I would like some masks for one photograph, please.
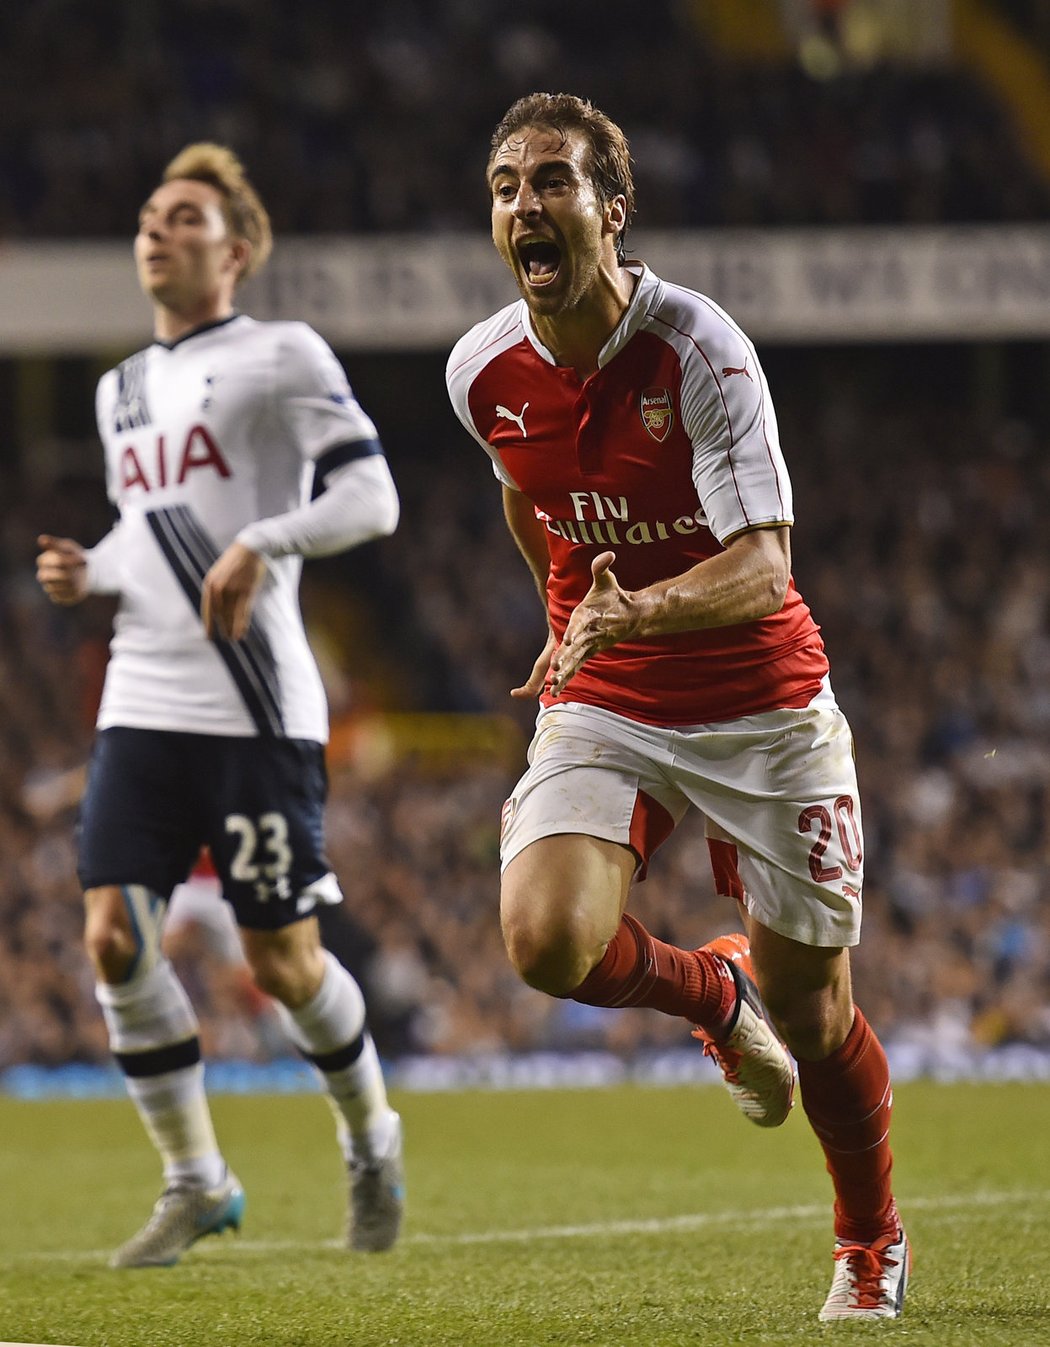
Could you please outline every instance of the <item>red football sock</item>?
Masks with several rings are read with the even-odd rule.
[[[689,951],[657,940],[634,918],[626,913],[599,963],[569,997],[587,1005],[611,1007],[639,1006],[653,1008],[669,1015],[682,1017],[708,1031],[722,1030],[736,1006],[736,985],[722,961],[705,950]]]
[[[892,1093],[887,1055],[859,1009],[855,1008],[855,1020],[842,1046],[822,1061],[798,1060],[798,1074],[803,1107],[822,1146],[835,1191],[835,1232],[837,1237],[867,1244],[900,1228],[891,1188],[892,1156],[888,1138],[892,1105]]]

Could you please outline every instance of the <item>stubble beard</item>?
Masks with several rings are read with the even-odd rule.
[[[598,254],[584,258],[582,265],[578,260],[568,284],[560,293],[556,292],[549,295],[526,288],[523,293],[531,313],[534,317],[554,321],[560,318],[570,316],[582,307],[593,289],[600,270]]]

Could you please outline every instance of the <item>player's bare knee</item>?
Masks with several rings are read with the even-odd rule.
[[[119,889],[90,891],[87,896],[85,926],[83,942],[86,952],[99,979],[104,982],[119,983],[128,977],[138,957],[139,947],[127,916],[127,912]]]
[[[289,967],[287,960],[259,955],[249,958],[253,979],[259,990],[288,1006],[296,1002],[296,980],[293,969]]]
[[[567,996],[584,980],[594,962],[575,931],[564,924],[542,927],[523,922],[508,921],[505,917],[503,925],[504,940],[510,961],[521,978],[530,986],[552,996]]]
[[[246,951],[254,982],[260,990],[290,1009],[297,1009],[308,1003],[317,992],[323,976],[323,964],[298,952],[292,952],[280,947],[255,944],[247,946]]]
[[[852,1015],[851,1005],[847,1016],[826,989],[820,992],[801,995],[788,993],[778,995],[775,989],[769,997],[762,993],[766,1008],[781,1038],[796,1058],[814,1061],[823,1059],[836,1049],[845,1038]]]
[[[115,926],[99,925],[87,927],[85,931],[84,946],[97,976],[104,983],[121,983],[129,976],[136,957],[136,948],[128,933]]]

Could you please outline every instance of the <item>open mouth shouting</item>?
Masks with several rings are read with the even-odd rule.
[[[516,246],[528,284],[534,288],[542,288],[551,284],[557,276],[560,269],[562,257],[560,248],[551,241],[543,239],[524,240]]]

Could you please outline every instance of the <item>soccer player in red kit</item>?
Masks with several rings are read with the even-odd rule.
[[[835,1193],[835,1272],[821,1320],[894,1318],[901,1312],[911,1256],[891,1190],[890,1081],[885,1053],[851,996],[849,949],[859,940],[863,857],[861,817],[849,728],[833,697],[822,641],[790,574],[791,491],[767,383],[751,341],[712,300],[659,278],[623,252],[634,196],[628,146],[621,130],[589,103],[570,95],[533,94],[513,104],[493,134],[488,170],[494,242],[523,297],[465,334],[449,356],[447,385],[458,417],[491,457],[509,526],[547,604],[549,639],[519,697],[541,697],[528,768],[503,811],[501,918],[508,955],[525,982],[552,995],[600,1006],[648,1006],[691,1021],[743,1112],[761,1126],[783,1123],[791,1107],[795,1057],[803,1107],[824,1150]],[[743,903],[748,936],[725,936],[691,952],[657,940],[627,910],[632,881],[691,805],[704,815],[718,891]]]

